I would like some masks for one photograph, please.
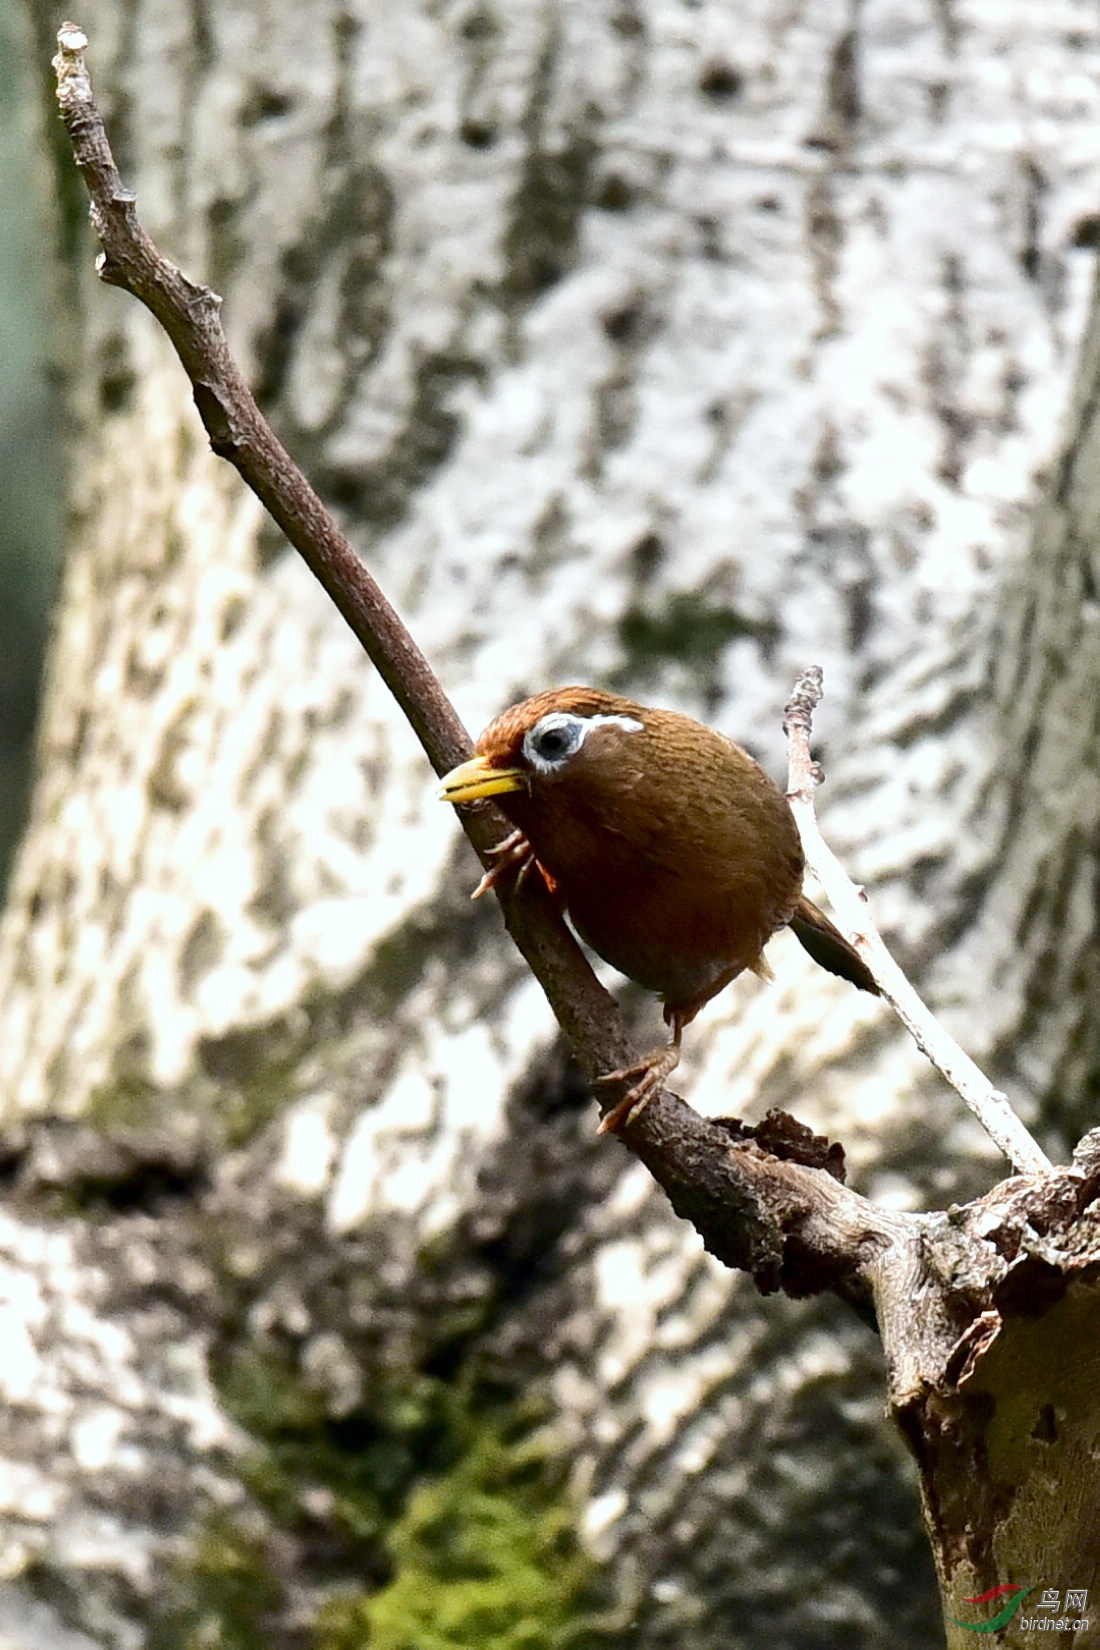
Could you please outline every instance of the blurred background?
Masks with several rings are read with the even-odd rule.
[[[9,10],[0,4],[0,892],[6,883],[13,848],[22,826],[27,800],[36,710],[49,608],[59,569],[62,517],[61,461],[57,400],[52,392],[49,362],[49,299],[45,255],[47,173],[36,131],[38,111],[33,102],[26,38]]]

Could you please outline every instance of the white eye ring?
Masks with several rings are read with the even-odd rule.
[[[586,717],[572,713],[556,711],[545,715],[525,733],[522,747],[524,758],[536,772],[547,774],[558,770],[580,749],[591,730],[599,725],[615,725],[628,732],[643,731],[643,724],[635,718],[614,714],[598,714]]]

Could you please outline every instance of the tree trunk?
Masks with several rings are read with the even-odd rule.
[[[68,159],[57,150],[60,332],[74,415],[71,548],[52,650],[34,807],[0,935],[1,1069],[13,1197],[4,1231],[9,1501],[0,1624],[17,1644],[509,1646],[934,1644],[943,1635],[908,1462],[884,1422],[878,1346],[838,1305],[758,1300],[676,1220],[642,1168],[606,1139],[495,912],[466,900],[477,874],[408,731],[327,601],[205,441],[181,371],[148,315],[96,281]],[[224,295],[226,327],[272,421],[389,590],[475,729],[505,703],[553,682],[591,679],[705,716],[781,771],[780,707],[803,664],[826,666],[824,827],[884,919],[902,959],[972,1052],[1005,1084],[1056,1157],[1089,1118],[1095,1083],[1097,684],[1093,342],[1087,342],[1066,457],[1059,457],[1096,239],[1099,26],[1082,4],[998,13],[943,4],[438,6],[228,4],[187,13],[147,0],[82,18],[116,156],[163,251]],[[771,948],[777,983],[738,982],[689,1031],[682,1088],[700,1110],[754,1115],[778,1103],[845,1143],[860,1189],[891,1203],[943,1205],[997,1179],[1003,1167],[877,1005],[817,970],[784,938]],[[54,47],[35,9],[41,64]]]

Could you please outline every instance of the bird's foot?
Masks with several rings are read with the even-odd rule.
[[[494,863],[482,876],[470,898],[476,900],[493,888],[502,877],[514,868],[519,867],[514,889],[519,889],[536,861],[534,853],[528,840],[522,830],[516,829],[488,852]]]
[[[614,1131],[635,1120],[660,1090],[665,1080],[681,1060],[678,1040],[652,1051],[631,1065],[600,1076],[594,1080],[599,1085],[634,1081],[624,1096],[602,1116],[596,1132],[601,1134]]]

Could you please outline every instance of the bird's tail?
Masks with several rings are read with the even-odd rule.
[[[824,969],[850,981],[861,989],[875,995],[880,995],[879,988],[864,960],[819,908],[803,895],[800,899],[789,925],[805,950]]]

